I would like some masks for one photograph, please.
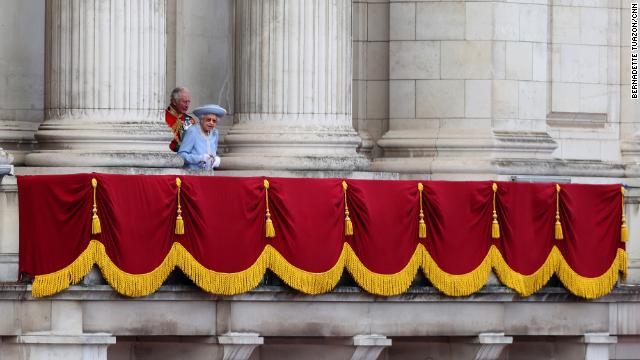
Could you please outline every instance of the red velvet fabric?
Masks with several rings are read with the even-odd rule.
[[[622,199],[619,185],[594,185],[564,184],[560,194],[560,211],[565,240],[554,240],[556,201],[555,184],[534,184],[499,182],[496,205],[501,232],[500,239],[491,239],[493,182],[464,182],[424,181],[423,202],[427,227],[427,239],[418,239],[419,200],[418,181],[384,181],[348,180],[347,201],[354,230],[354,236],[344,236],[344,194],[340,179],[302,179],[270,178],[269,206],[276,233],[274,238],[265,238],[265,191],[262,177],[243,178],[182,176],[181,202],[185,227],[185,235],[174,235],[177,204],[176,176],[79,174],[75,175],[18,176],[20,216],[20,271],[32,275],[48,274],[68,266],[84,251],[91,239],[102,241],[111,260],[122,270],[132,274],[141,274],[151,271],[161,263],[175,242],[182,244],[193,257],[206,268],[217,272],[228,273],[246,270],[256,261],[267,245],[271,245],[291,264],[305,271],[316,273],[327,271],[336,264],[345,242],[350,245],[366,268],[378,274],[395,274],[405,267],[419,244],[423,244],[439,267],[449,274],[465,274],[475,269],[487,255],[491,245],[495,245],[513,270],[526,275],[533,273],[544,263],[553,247],[557,246],[573,270],[583,277],[598,277],[610,267],[618,249],[625,246],[620,240],[621,208]],[[92,177],[97,178],[97,206],[103,232],[98,235],[91,235]]]
[[[343,196],[341,180],[333,179],[294,179],[275,178],[270,179],[269,204],[276,235],[273,239],[265,240],[270,244],[293,265],[303,270],[316,273],[327,271],[336,264],[343,247],[343,225],[344,221]]]
[[[77,174],[79,175],[18,176],[19,222],[19,271],[32,275],[52,273],[66,266],[75,260],[85,249],[90,241],[92,198],[91,174]]]
[[[508,265],[518,273],[525,275],[531,275],[543,265],[554,245],[559,244],[567,240],[554,240],[555,215],[556,211],[556,193],[555,184],[500,183],[497,198],[497,208],[501,229],[501,238],[494,241]]]
[[[353,249],[362,263],[370,270],[377,273],[386,274],[397,273],[405,267],[416,249],[418,242],[418,224],[419,202],[417,182],[399,181],[382,181],[348,180],[348,196],[350,215],[353,222],[354,235],[347,237],[347,241]]]
[[[492,209],[492,182],[457,182],[435,181],[425,183],[425,198],[427,206],[427,237],[424,241],[427,249],[440,268],[450,274],[458,275],[467,273],[475,269],[486,256],[492,243],[491,235]]]

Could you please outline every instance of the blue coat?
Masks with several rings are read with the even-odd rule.
[[[216,156],[216,154],[218,143],[218,130],[214,128],[208,136],[204,134],[199,124],[189,127],[184,134],[178,153],[184,160],[184,167],[191,169],[206,169],[207,165],[204,160],[204,155],[208,154],[212,157]]]

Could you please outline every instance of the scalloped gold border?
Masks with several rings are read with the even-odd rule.
[[[53,295],[80,281],[91,269],[94,263],[99,266],[106,281],[119,293],[131,297],[146,296],[156,291],[175,267],[180,268],[194,283],[207,292],[223,295],[232,295],[249,291],[257,286],[268,268],[293,288],[307,294],[318,294],[330,291],[338,282],[345,268],[351,273],[355,280],[365,291],[376,295],[391,296],[400,294],[408,290],[420,266],[434,286],[447,296],[467,296],[477,291],[486,284],[489,274],[493,269],[502,283],[524,297],[539,291],[555,273],[569,291],[577,296],[589,299],[600,297],[609,293],[618,280],[619,272],[625,277],[627,272],[627,252],[618,248],[616,257],[607,271],[598,277],[591,278],[580,276],[568,264],[555,245],[543,264],[534,274],[526,275],[514,271],[506,262],[497,248],[492,245],[482,262],[473,270],[465,274],[450,274],[440,268],[423,245],[419,244],[405,267],[395,274],[380,274],[371,271],[363,264],[349,244],[344,243],[341,253],[333,267],[325,272],[315,273],[303,270],[291,264],[272,245],[267,245],[261,254],[251,266],[243,271],[232,273],[221,273],[204,268],[180,243],[174,243],[162,263],[152,271],[144,274],[131,274],[121,270],[110,259],[103,244],[96,240],[91,240],[84,252],[68,266],[53,273],[36,276],[32,288],[32,296],[39,297]]]

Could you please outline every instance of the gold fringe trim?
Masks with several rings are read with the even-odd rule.
[[[423,256],[424,249],[423,245],[419,244],[406,266],[398,272],[393,274],[381,274],[373,272],[367,268],[360,260],[352,248],[345,242],[345,248],[347,251],[347,269],[359,286],[371,294],[387,296],[392,296],[402,294],[410,287],[421,264]]]
[[[517,292],[520,296],[528,296],[534,293],[540,289],[546,284],[556,271],[558,263],[558,259],[562,256],[558,249],[554,246],[549,255],[541,267],[532,274],[528,275],[521,274],[513,270],[506,262],[497,248],[492,245],[490,250],[494,272],[495,272],[501,283]]]
[[[622,252],[622,256],[620,259],[619,264],[619,268],[618,269],[620,273],[621,271],[622,277],[621,275],[621,280],[626,280],[628,273],[628,256],[626,251],[621,249],[618,249],[618,255],[619,257],[621,252]]]
[[[32,285],[32,297],[43,297],[55,294],[67,288],[72,284],[78,283],[81,279],[89,273],[95,262],[95,255],[101,243],[92,239],[86,249],[70,264],[64,268],[52,273],[36,276]]]
[[[572,270],[555,245],[544,263],[533,275],[523,275],[510,268],[496,247],[492,246],[482,262],[469,273],[457,275],[447,273],[439,267],[422,244],[418,245],[407,265],[396,274],[380,274],[368,270],[346,242],[336,263],[330,270],[319,273],[312,273],[293,266],[272,245],[267,245],[256,261],[246,270],[233,273],[221,273],[204,268],[180,243],[175,243],[161,264],[150,272],[143,274],[130,274],[119,269],[108,257],[104,245],[96,240],[91,240],[84,252],[68,266],[53,273],[35,276],[31,295],[38,297],[53,295],[80,281],[91,269],[94,263],[98,264],[106,281],[120,294],[133,297],[149,295],[158,289],[177,265],[194,283],[207,292],[223,295],[233,295],[248,291],[256,287],[264,276],[266,269],[270,269],[292,288],[307,294],[318,294],[331,291],[340,279],[345,268],[352,274],[355,280],[364,290],[374,295],[391,296],[401,294],[409,288],[419,268],[423,268],[425,275],[438,290],[449,296],[467,296],[477,291],[485,285],[492,267],[502,283],[523,296],[529,296],[544,286],[555,272],[569,292],[590,300],[608,294],[618,281],[619,271],[625,279],[628,269],[627,252],[618,248],[616,257],[608,270],[600,276],[592,278],[580,276]]]
[[[484,259],[475,269],[468,273],[457,275],[450,274],[442,270],[436,263],[424,247],[422,265],[425,275],[437,289],[446,295],[453,296],[467,296],[481,289],[486,283],[491,270],[492,260],[490,250],[487,254]],[[422,246],[422,243],[417,246]]]
[[[603,274],[597,277],[590,278],[581,276],[574,271],[568,264],[564,258],[560,255],[559,264],[556,273],[563,284],[570,292],[577,296],[587,299],[594,299],[608,294],[616,284],[619,276],[619,272],[623,272],[623,278],[626,278],[627,266],[627,255],[625,250],[618,248],[616,257],[607,271]]]
[[[345,265],[345,260],[348,248],[350,249],[349,245],[345,243],[336,264],[330,269],[324,272],[316,273],[310,272],[297,268],[286,260],[276,249],[269,245],[265,249],[268,255],[269,261],[269,268],[277,275],[288,285],[295,289],[304,293],[313,295],[331,291],[341,278]]]
[[[621,186],[621,193],[622,197],[621,204],[622,208],[621,225],[621,241],[623,242],[627,242],[629,237],[628,228],[626,221],[625,210],[624,198],[625,194],[625,190],[624,186]]]
[[[198,286],[205,291],[210,293],[222,295],[234,295],[249,291],[257,286],[262,279],[268,266],[269,256],[267,249],[265,249],[252,265],[244,271],[229,273],[216,272],[208,269],[203,266],[179,243],[173,243],[176,250],[176,265]]]
[[[137,297],[149,295],[157,290],[166,279],[175,267],[176,247],[177,243],[174,243],[168,254],[158,267],[148,273],[138,274],[132,274],[119,269],[110,259],[103,244],[99,243],[99,247],[96,253],[96,262],[100,268],[103,276],[110,286],[115,289],[118,293],[131,297]]]

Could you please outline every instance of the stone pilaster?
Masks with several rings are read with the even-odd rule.
[[[360,169],[368,164],[367,160],[355,152],[361,141],[352,126],[351,95],[352,72],[351,13],[351,0],[326,1],[240,0],[236,3],[236,24],[235,115],[234,124],[225,138],[228,151],[223,162],[224,169],[266,169],[313,170],[334,169],[338,170]]]
[[[407,173],[442,175],[448,178],[458,176],[491,176],[501,172],[500,168],[511,161],[538,159],[550,159],[556,145],[545,129],[548,104],[548,6],[514,3],[505,1],[491,2],[464,1],[460,2],[407,2],[391,3],[390,14],[389,129],[378,142],[385,155],[374,163],[374,169]]]
[[[45,14],[45,118],[36,135],[40,150],[26,156],[26,164],[32,166],[181,166],[181,161],[168,151],[168,140],[172,136],[163,119],[166,63],[165,46],[165,0],[134,2],[119,0],[47,0]]]

